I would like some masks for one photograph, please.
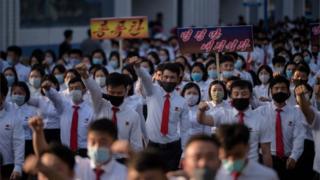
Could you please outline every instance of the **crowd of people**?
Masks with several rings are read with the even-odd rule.
[[[60,45],[57,55],[53,50],[34,50],[29,58],[25,58],[20,46],[12,45],[2,52],[0,58],[0,135],[1,179],[89,179],[170,180],[179,179],[256,180],[289,180],[293,179],[320,180],[320,45],[311,43],[309,22],[303,18],[292,21],[286,19],[282,22],[270,23],[267,31],[261,22],[254,29],[254,47],[252,52],[233,52],[219,53],[218,57],[213,53],[182,54],[175,31],[168,37],[160,33],[153,34],[150,39],[124,40],[121,50],[117,41],[94,41],[89,37],[81,44],[79,49],[72,47],[72,30],[67,30],[64,35],[66,40]],[[218,72],[216,57],[220,58]]]

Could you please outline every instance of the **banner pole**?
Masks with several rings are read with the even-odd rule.
[[[122,71],[123,65],[122,51],[123,47],[123,39],[119,39],[119,55],[120,67],[120,71]]]
[[[217,77],[218,80],[222,80],[220,74],[221,74],[220,71],[220,64],[219,57],[219,53],[215,53],[216,61],[217,76]]]

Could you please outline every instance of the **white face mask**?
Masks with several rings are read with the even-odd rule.
[[[106,77],[96,77],[95,80],[100,87],[104,87],[106,83]]]
[[[189,106],[193,106],[196,105],[199,98],[199,96],[197,95],[185,95],[185,98]]]
[[[271,77],[267,74],[260,74],[259,77],[260,81],[264,84],[266,84],[270,78]]]
[[[82,99],[82,91],[80,90],[73,90],[71,91],[70,92],[70,96],[73,102],[75,103],[79,103]]]
[[[94,148],[96,147],[88,147],[88,150],[87,154],[91,161],[92,162],[96,165],[101,165],[108,162],[111,158],[112,155],[110,150],[108,148],[104,147]]]

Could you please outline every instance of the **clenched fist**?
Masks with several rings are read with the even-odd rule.
[[[81,77],[81,78],[86,79],[90,78],[89,77],[88,69],[85,63],[81,63],[77,65],[76,65],[75,69],[77,70]]]
[[[199,103],[198,107],[199,111],[204,112],[208,110],[209,110],[209,106],[205,101],[204,103],[203,101]]]

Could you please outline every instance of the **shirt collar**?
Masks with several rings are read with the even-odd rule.
[[[116,163],[114,159],[111,159],[108,163],[101,166],[101,169],[104,170],[104,174],[110,174],[112,171],[115,163]],[[96,166],[90,159],[90,166],[93,171],[96,167]]]
[[[274,104],[274,101],[272,101],[271,104],[272,109],[275,111],[277,111],[275,110],[279,108]],[[286,102],[286,105],[281,108],[280,109],[284,112],[288,110],[288,105]]]

